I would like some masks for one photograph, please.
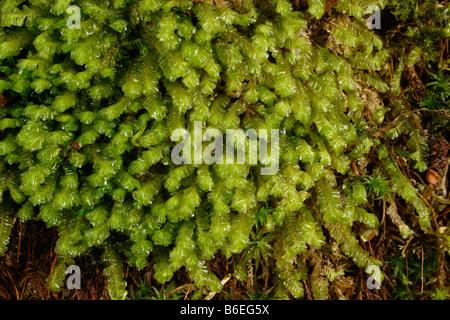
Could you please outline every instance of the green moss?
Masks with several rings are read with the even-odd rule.
[[[363,248],[353,228],[356,222],[372,229],[380,228],[381,212],[368,212],[375,197],[401,198],[412,205],[417,213],[416,221],[422,231],[431,232],[431,210],[382,144],[404,133],[408,135],[407,152],[415,170],[426,171],[427,145],[421,131],[413,125],[421,120],[414,115],[402,118],[386,135],[372,134],[384,126],[387,109],[382,100],[389,94],[400,98],[392,108],[394,117],[406,111],[404,100],[400,97],[402,72],[417,63],[421,51],[404,52],[407,57],[396,69],[392,82],[385,70],[396,53],[377,32],[368,28],[362,14],[372,5],[386,6],[385,1],[344,1],[325,13],[326,1],[308,1],[308,7],[303,11],[287,0],[230,2],[135,0],[115,1],[74,1],[81,11],[79,28],[68,28],[66,20],[74,17],[66,11],[69,1],[24,1],[4,0],[0,12],[0,93],[12,99],[4,108],[0,108],[2,137],[0,144],[0,194],[3,198],[0,225],[0,251],[5,252],[13,220],[4,207],[7,201],[15,202],[16,216],[22,220],[39,219],[58,230],[56,250],[63,261],[75,258],[97,247],[103,250],[111,299],[125,299],[128,295],[123,277],[122,261],[141,269],[154,260],[155,278],[162,283],[172,280],[174,273],[183,267],[197,286],[218,293],[223,285],[206,263],[218,253],[228,258],[242,253],[248,266],[257,261],[273,271],[274,296],[302,298],[305,294],[304,279],[311,279],[315,298],[326,299],[332,270],[317,262],[312,273],[307,269],[309,248],[326,251],[333,246],[336,256],[342,255],[381,283],[383,263]],[[170,139],[176,129],[192,129],[195,121],[201,121],[203,128],[257,130],[279,129],[279,170],[268,176],[259,172],[266,163],[222,164],[176,164],[170,159],[171,151],[178,142]],[[379,151],[378,175],[361,181],[352,171],[351,162],[371,161],[370,155]],[[391,212],[402,236],[412,236],[408,226]],[[52,289],[61,288],[61,275],[52,278]],[[308,27],[320,28],[325,38],[320,40]],[[437,95],[446,84],[438,80],[433,85]],[[250,140],[246,136],[244,156],[250,154]]]

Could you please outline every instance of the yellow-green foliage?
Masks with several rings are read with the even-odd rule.
[[[330,277],[317,262],[312,274],[308,273],[305,253],[332,245],[378,281],[383,281],[382,263],[363,249],[352,230],[355,220],[375,230],[381,217],[364,209],[368,197],[363,182],[352,174],[351,163],[366,158],[376,141],[360,129],[367,125],[362,114],[369,113],[375,127],[382,125],[386,109],[378,95],[392,88],[379,72],[388,61],[389,53],[380,37],[365,24],[363,14],[370,5],[384,6],[386,1],[341,1],[332,11],[333,21],[323,20],[327,38],[324,45],[311,34],[308,25],[324,17],[326,0],[308,0],[308,9],[300,12],[287,0],[257,1],[192,1],[132,0],[84,1],[47,0],[39,1],[3,0],[0,9],[0,92],[11,97],[11,103],[0,111],[2,138],[0,142],[0,252],[5,252],[13,219],[12,207],[20,220],[39,219],[59,232],[55,250],[60,256],[51,285],[54,290],[60,289],[65,264],[95,247],[102,249],[111,299],[127,298],[126,283],[123,278],[122,261],[142,269],[153,259],[156,279],[162,283],[171,280],[174,272],[183,267],[197,286],[218,292],[223,285],[206,264],[218,252],[228,258],[236,254],[247,254],[256,234],[270,234],[274,237],[267,245],[276,261],[273,270],[277,297],[304,296],[303,280],[312,276],[314,297],[326,299]],[[280,129],[280,169],[273,175],[259,175],[260,164],[174,164],[171,160],[171,134],[178,128],[191,129],[194,121],[201,121],[203,126],[219,129]],[[392,190],[417,210],[419,224],[424,230],[430,227],[430,210],[391,158],[381,158]],[[390,133],[393,139],[401,132],[410,134],[408,144],[417,169],[425,170],[426,146],[420,132],[409,124],[400,122]],[[80,28],[69,28],[65,22],[72,16],[66,10],[70,4],[79,6],[81,13]],[[401,64],[394,74],[393,91],[399,93]],[[404,222],[397,222],[403,236],[408,236]]]

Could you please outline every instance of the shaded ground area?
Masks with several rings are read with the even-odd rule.
[[[48,290],[49,278],[57,256],[53,251],[57,233],[51,229],[47,229],[42,222],[32,221],[23,223],[16,220],[11,237],[8,251],[0,260],[0,299],[25,300],[74,299],[89,299],[93,300],[104,299],[108,299],[106,285],[97,262],[94,256],[86,255],[79,259],[79,264],[83,271],[82,278],[82,288],[79,290],[73,290],[63,289],[60,293],[55,293]]]

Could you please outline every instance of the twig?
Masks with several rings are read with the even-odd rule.
[[[226,284],[231,278],[231,274],[228,274],[225,278],[221,280],[221,282],[222,286]],[[210,300],[214,297],[217,292],[210,292],[204,300]]]
[[[22,224],[19,220],[18,231],[18,242],[17,251],[16,264],[16,268],[17,270],[17,265],[19,261],[21,245],[22,232],[21,230]],[[14,219],[15,221],[15,218]]]
[[[406,268],[406,277],[408,280],[407,284],[406,282],[407,295],[409,296],[410,292],[409,291],[409,282],[408,267],[408,261],[407,252],[405,256]],[[408,242],[409,244],[409,241]]]
[[[446,48],[447,46],[447,54],[448,52],[448,42],[449,42],[447,38],[446,40],[443,44],[442,47],[442,51],[440,57],[440,61],[444,60],[443,59],[443,56]]]
[[[423,288],[424,282],[423,284],[424,280],[423,282],[424,279],[423,277],[424,261],[424,255],[423,246],[421,249],[422,256],[421,267],[421,294],[423,294]]]
[[[391,63],[388,64],[389,70],[390,80],[391,84],[393,80],[392,70],[393,68],[392,64],[393,66],[393,59],[391,59]]]
[[[56,254],[51,267],[49,277],[49,283],[48,294],[50,294],[50,289],[52,277],[52,275],[55,263],[56,263],[56,260],[58,256],[57,252]]]
[[[450,118],[450,114],[448,113],[443,110],[436,110],[425,108],[422,108],[418,109],[412,110],[412,112],[420,112],[425,111],[438,113],[448,118]]]
[[[81,300],[80,299],[77,288],[75,287],[74,287],[77,298],[77,300]]]
[[[16,293],[16,296],[17,300],[20,300],[20,298],[17,288],[11,275],[9,271],[7,270],[9,269],[5,269],[9,277],[10,278],[13,285],[14,289]]]
[[[406,253],[405,255],[406,249],[407,247],[413,238],[414,237],[410,237],[406,244],[402,250],[402,255],[406,257]],[[407,260],[406,262],[406,269],[407,267]]]
[[[186,288],[195,287],[195,284],[194,284],[188,283],[190,284],[185,284],[178,287],[174,289],[169,292],[169,296],[170,296],[174,293],[178,291],[180,291]]]
[[[186,300],[191,288],[191,286],[189,286],[187,291],[184,297],[184,300]]]
[[[383,200],[383,213],[382,222],[384,226],[383,231],[383,238],[387,237],[386,236],[386,200],[384,195]]]

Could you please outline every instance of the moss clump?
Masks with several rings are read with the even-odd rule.
[[[309,1],[303,6],[285,0],[261,1],[171,1],[149,0],[74,1],[34,1],[6,0],[1,3],[0,93],[9,100],[0,109],[2,139],[0,143],[0,188],[1,196],[0,249],[5,252],[14,215],[23,221],[38,219],[57,230],[57,265],[51,278],[51,289],[59,290],[66,265],[95,248],[102,250],[111,299],[125,299],[127,295],[121,261],[141,269],[154,262],[155,277],[161,284],[172,280],[174,273],[184,267],[195,286],[219,293],[223,285],[207,263],[220,253],[227,259],[243,254],[248,268],[256,261],[271,271],[275,298],[304,297],[304,280],[310,281],[314,299],[326,298],[329,287],[346,276],[337,256],[345,257],[381,284],[384,262],[360,245],[377,233],[384,217],[372,207],[375,195],[390,205],[389,216],[403,238],[413,237],[415,231],[439,237],[448,252],[448,238],[435,232],[431,208],[398,165],[398,159],[407,159],[419,173],[427,170],[427,142],[417,113],[412,112],[402,94],[402,73],[417,64],[422,52],[420,46],[400,55],[394,69],[389,69],[396,54],[384,37],[367,26],[367,14],[374,5],[382,9],[387,1],[342,1],[332,6],[325,0]],[[251,131],[270,143],[269,153],[280,157],[240,163],[228,155],[222,163],[209,164],[186,156],[180,163],[173,162],[174,134],[186,129],[195,142],[195,122],[216,131],[215,140],[229,129]],[[232,143],[231,148],[251,159],[251,136],[241,136],[241,143]],[[399,200],[411,207],[405,223],[394,208]],[[402,134],[407,137],[406,149],[392,152],[390,147]],[[385,125],[388,109],[401,120]],[[276,162],[276,172],[261,175],[261,169]],[[210,145],[194,145],[203,155]],[[355,232],[357,225],[366,233]]]

